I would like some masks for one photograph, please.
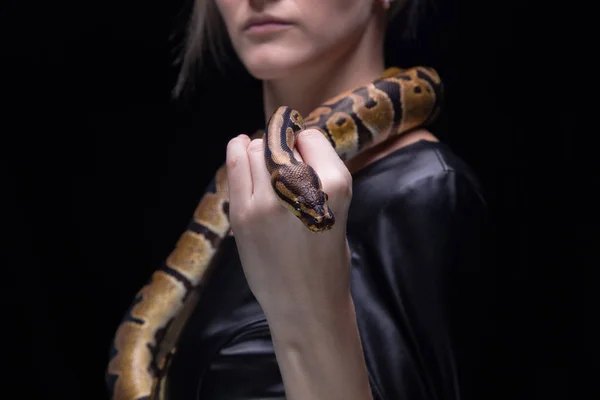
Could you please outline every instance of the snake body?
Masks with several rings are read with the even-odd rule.
[[[270,118],[265,134],[265,159],[273,188],[279,199],[313,232],[330,229],[335,220],[327,204],[327,195],[323,192],[319,178],[312,168],[294,158],[293,153],[296,135],[305,128],[315,128],[323,133],[342,160],[348,160],[363,151],[391,137],[428,125],[438,116],[442,100],[443,86],[437,71],[427,67],[416,67],[408,69],[389,68],[375,81],[343,93],[322,104],[310,113],[304,121],[298,112],[285,107],[279,107]],[[176,349],[177,340],[200,296],[200,289],[211,270],[221,242],[230,232],[228,213],[229,199],[225,166],[220,166],[211,186],[207,189],[197,207],[189,224],[163,265],[154,272],[149,281],[138,293],[117,330],[113,342],[106,377],[112,400],[165,400],[169,366]]]

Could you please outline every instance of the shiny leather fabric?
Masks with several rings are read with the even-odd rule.
[[[400,149],[358,172],[353,179],[353,201],[349,212],[348,237],[352,253],[352,291],[373,394],[377,400],[460,399],[475,399],[485,312],[485,265],[482,260],[486,217],[486,206],[473,173],[445,144],[421,141]],[[233,239],[229,238],[225,244],[219,265],[204,288],[203,296],[181,338],[168,381],[168,397],[175,400],[266,399],[285,398],[283,387],[265,317],[246,283]]]

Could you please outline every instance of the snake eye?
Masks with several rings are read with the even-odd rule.
[[[300,202],[296,201],[293,206],[294,208],[297,212],[301,212]]]

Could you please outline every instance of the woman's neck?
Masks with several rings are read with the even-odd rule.
[[[304,118],[319,105],[327,100],[355,87],[365,84],[372,81],[384,71],[383,61],[379,63],[370,63],[361,67],[339,68],[335,65],[331,66],[316,66],[299,74],[277,81],[263,81],[263,93],[265,117],[266,122],[272,114],[279,106],[286,105],[298,111]]]
[[[382,43],[383,32],[380,24],[373,22],[362,35],[362,40],[353,47],[334,55],[332,53],[324,57],[321,62],[315,61],[291,71],[285,78],[263,81],[263,94],[265,121],[267,121],[275,110],[283,104],[297,110],[304,118],[321,103],[346,91],[372,81],[384,71],[384,59],[383,46],[373,46],[373,43]]]

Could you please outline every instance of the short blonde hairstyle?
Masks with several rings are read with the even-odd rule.
[[[218,66],[226,57],[226,41],[227,35],[223,21],[214,0],[194,0],[193,7],[187,28],[182,50],[175,63],[181,65],[173,93],[174,97],[179,97],[185,89],[190,87],[197,71],[197,67],[202,65],[202,58],[207,53],[211,56]],[[404,31],[405,35],[414,35],[416,31],[416,24],[424,4],[428,0],[397,0],[391,2],[388,14],[388,21],[392,20],[402,13],[405,17],[406,25]]]

